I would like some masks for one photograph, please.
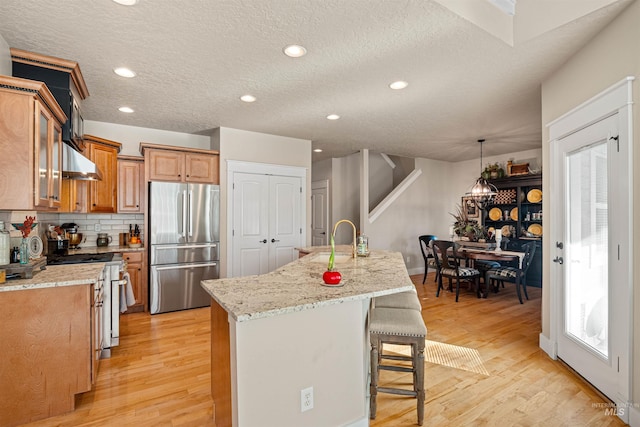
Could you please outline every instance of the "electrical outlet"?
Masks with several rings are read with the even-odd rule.
[[[309,387],[302,390],[301,391],[301,412],[304,412],[313,409],[314,405],[313,396],[313,387]]]
[[[410,264],[411,262],[411,257],[409,256],[407,256],[407,264]]]
[[[94,231],[99,232],[101,231],[101,224],[99,223],[95,223],[94,226]]]

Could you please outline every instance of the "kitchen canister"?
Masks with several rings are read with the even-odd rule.
[[[97,238],[96,245],[99,247],[105,247],[109,245],[111,243],[112,239],[107,233],[98,233]]]
[[[5,265],[10,263],[10,253],[11,249],[10,244],[10,234],[4,227],[4,222],[0,220],[0,265]]]

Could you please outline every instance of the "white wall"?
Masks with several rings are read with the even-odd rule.
[[[383,158],[379,153],[369,152],[369,211],[376,207],[393,189],[394,185],[394,170]]]
[[[360,153],[356,153],[345,157],[332,159],[332,196],[331,194],[332,204],[331,215],[333,224],[339,220],[343,219],[347,219],[354,223],[359,230],[360,226],[359,222],[360,216],[359,209],[360,187],[359,179],[360,167]],[[336,232],[335,244],[351,244],[353,239],[352,231],[348,225],[341,225]]]
[[[84,133],[106,139],[121,143],[122,147],[120,155],[141,156],[139,149],[140,142],[204,149],[212,149],[211,137],[147,128],[126,125],[86,120],[84,123]]]
[[[12,68],[11,57],[9,49],[10,47],[1,35],[0,38],[0,75],[6,75],[10,76],[12,73]]]
[[[227,189],[227,161],[232,160],[302,167],[307,169],[306,191],[309,196],[306,201],[306,207],[307,217],[305,223],[309,228],[311,221],[311,141],[300,139],[266,134],[222,127],[215,132],[212,139],[214,147],[219,147],[220,155],[220,183],[221,189]],[[221,247],[226,248],[229,236],[226,235],[227,225],[227,196],[226,191],[221,191],[221,214],[220,218],[221,236]],[[226,249],[221,252],[221,277],[227,277],[226,264]],[[308,228],[306,245],[310,245],[311,234]]]

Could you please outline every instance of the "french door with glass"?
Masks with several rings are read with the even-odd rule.
[[[630,251],[628,241],[629,225],[628,163],[625,147],[620,150],[620,114],[614,114],[556,141],[554,157],[559,182],[551,183],[559,189],[553,203],[558,205],[557,229],[554,235],[555,267],[559,284],[557,355],[602,392],[615,402],[624,402],[625,382],[628,382],[627,357],[629,350],[629,281]]]

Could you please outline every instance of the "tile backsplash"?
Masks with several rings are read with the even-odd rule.
[[[106,233],[113,238],[109,246],[119,246],[119,233],[129,232],[129,225],[138,225],[140,230],[140,236],[143,243],[144,241],[144,214],[95,214],[43,213],[41,212],[37,214],[39,224],[43,224],[43,228],[38,231],[40,236],[44,239],[43,232],[48,225],[60,225],[64,223],[74,223],[78,225],[78,231],[84,235],[85,241],[79,246],[88,247],[96,247],[97,233]],[[99,227],[99,231],[95,230]]]

